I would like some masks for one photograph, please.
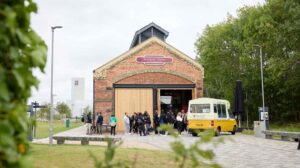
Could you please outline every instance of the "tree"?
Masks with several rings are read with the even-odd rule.
[[[31,162],[27,161],[29,150],[29,145],[27,140],[28,136],[27,131],[29,121],[26,114],[27,108],[26,102],[31,93],[31,89],[38,86],[38,79],[33,75],[32,71],[35,67],[43,72],[46,61],[47,48],[44,42],[30,27],[30,17],[32,12],[37,12],[37,5],[31,0],[1,0],[0,3],[0,71],[0,137],[0,167],[31,167]]]
[[[83,115],[86,116],[90,111],[91,113],[91,109],[90,106],[86,106],[83,110]]]
[[[239,79],[243,82],[245,97],[245,107],[250,113],[249,117],[253,120],[258,118],[258,107],[261,106],[260,67],[260,59],[258,49],[253,47],[256,44],[261,44],[263,51],[264,80],[266,105],[270,110],[269,116],[272,120],[283,121],[300,121],[300,105],[298,101],[300,98],[300,47],[300,2],[296,0],[267,0],[264,5],[248,6],[239,9],[237,17],[228,16],[227,20],[218,24],[211,26],[207,26],[202,35],[195,43],[199,61],[205,68],[205,85],[211,97],[224,98],[233,101],[233,93],[235,81]]]
[[[56,109],[59,113],[61,115],[66,115],[67,118],[70,118],[71,116],[71,110],[66,103],[62,102],[61,102],[57,104]]]
[[[46,107],[44,108],[40,108],[37,112],[38,117],[42,119],[50,119],[50,105],[46,105]]]

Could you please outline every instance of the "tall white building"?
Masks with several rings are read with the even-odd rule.
[[[84,82],[84,78],[72,78],[71,81],[71,113],[72,117],[79,117],[82,115],[84,106],[85,104],[85,93],[84,91],[85,87]]]

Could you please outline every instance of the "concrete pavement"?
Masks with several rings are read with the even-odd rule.
[[[211,145],[206,145],[205,147],[213,149],[216,155],[215,161],[225,167],[236,167],[240,168],[249,167],[268,167],[293,168],[300,167],[300,150],[297,150],[297,143],[293,142],[289,142],[276,140],[271,140],[259,138],[249,135],[238,134],[233,136],[231,135],[222,135],[221,137],[225,138],[225,143],[220,145],[215,148]],[[174,139],[169,136],[160,135],[140,136],[135,134],[133,135],[125,135],[120,133],[115,136],[122,138],[123,142],[121,147],[130,148],[140,148],[158,150],[165,150],[170,151],[170,147],[169,145]],[[67,131],[55,135],[66,136],[110,136],[109,134],[103,135],[85,135],[85,127],[83,126]],[[184,134],[180,136],[180,137],[184,143],[187,146],[193,143],[197,140],[197,137],[193,137],[188,134]],[[49,142],[48,138],[44,138],[46,139],[34,140],[33,143],[43,143],[48,144]],[[105,145],[105,143],[95,142],[90,142],[91,145]],[[76,144],[80,144],[79,140],[75,142],[70,142],[66,141],[66,143]]]

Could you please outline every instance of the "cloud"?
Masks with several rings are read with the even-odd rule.
[[[201,33],[207,24],[215,24],[224,20],[228,13],[236,15],[236,10],[245,5],[252,5],[265,2],[262,0],[229,0],[225,1],[213,0],[191,0],[187,1],[179,0],[153,0],[149,1],[143,0],[111,0],[107,1],[101,0],[53,0],[49,1],[41,0],[36,0],[39,7],[39,13],[32,15],[32,28],[45,40],[48,45],[48,60],[45,75],[35,71],[35,75],[39,78],[41,82],[38,91],[33,91],[32,96],[29,101],[36,101],[45,102],[50,100],[50,86],[51,26],[60,25],[64,28],[55,30],[54,61],[54,87],[55,101],[65,101],[70,99],[71,83],[71,78],[76,77],[85,77],[85,97],[92,105],[92,94],[93,90],[92,75],[93,70],[129,49],[135,31],[148,24],[153,21],[170,32],[167,42],[191,57],[195,57],[194,48],[194,42],[196,41],[197,35]]]

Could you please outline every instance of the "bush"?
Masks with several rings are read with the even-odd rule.
[[[47,48],[44,42],[30,27],[30,14],[37,11],[37,5],[30,0],[0,0],[0,7],[0,68],[0,150],[0,167],[32,167],[31,163],[27,159],[28,151],[27,130],[27,126],[29,123],[26,112],[27,108],[26,102],[31,93],[31,88],[38,86],[38,80],[32,73],[33,68],[38,68],[43,71],[46,61]]]

